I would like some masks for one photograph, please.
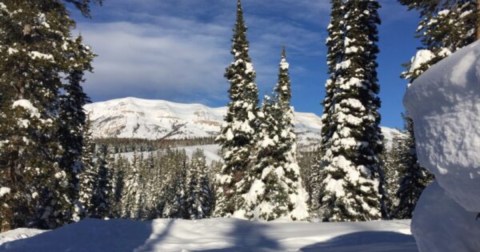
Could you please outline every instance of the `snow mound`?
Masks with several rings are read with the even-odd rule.
[[[480,232],[479,223],[475,221],[476,213],[480,212],[480,157],[479,152],[480,142],[480,43],[477,42],[461,50],[433,66],[416,80],[407,91],[404,99],[404,103],[409,115],[414,121],[417,150],[420,164],[434,174],[438,182],[429,186],[422,196],[414,214],[412,229],[421,251],[429,252],[468,251],[480,251],[480,243],[478,239]]]
[[[230,252],[249,251],[279,251],[366,252],[417,252],[415,242],[409,232],[409,221],[384,221],[361,223],[341,223],[273,222],[268,223],[247,221],[235,219],[206,219],[197,221],[162,219],[146,222],[139,222],[127,220],[110,220],[106,221],[89,219],[27,239],[6,243],[0,246],[0,251],[17,252],[53,252],[58,251],[81,252],[148,252],[224,251]]]
[[[31,237],[45,232],[47,231],[34,229],[18,228],[20,229],[17,229],[2,233],[0,233],[0,248],[2,248],[1,245],[8,242],[19,240]]]
[[[435,175],[440,185],[461,205],[469,211],[480,211],[480,156],[478,152],[480,146],[480,44],[476,43],[463,49],[435,65],[417,79],[407,91],[404,101],[408,114],[414,121],[418,155],[421,164]]]
[[[426,189],[424,191],[418,204],[417,204],[412,222],[412,233],[417,239],[417,245],[421,251],[449,252],[456,251],[477,251],[480,246],[480,240],[477,238],[480,233],[480,223],[476,222],[475,217],[477,213],[467,211],[456,202],[435,182]]]

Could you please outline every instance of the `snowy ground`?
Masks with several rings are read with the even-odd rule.
[[[0,251],[31,252],[55,252],[59,251],[80,252],[86,251],[91,252],[165,252],[176,251],[180,252],[195,251],[241,252],[264,251],[293,251],[350,252],[417,252],[416,244],[410,233],[410,221],[384,221],[361,223],[346,223],[268,222],[252,222],[235,219],[210,219],[195,221],[160,219],[148,222],[139,222],[127,220],[114,220],[104,221],[91,219],[74,224],[56,230],[43,233],[30,238],[5,243],[0,246]],[[8,232],[0,236],[0,243],[13,238],[22,238],[20,234],[24,231],[27,235],[33,235],[38,231],[21,229]]]

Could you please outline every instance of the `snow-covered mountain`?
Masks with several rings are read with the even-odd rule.
[[[122,138],[134,138],[153,139],[168,138],[172,139],[209,137],[214,136],[219,132],[227,107],[211,108],[201,104],[187,104],[177,103],[161,100],[150,100],[134,98],[124,98],[89,104],[84,107],[89,114],[92,124],[93,136],[97,138],[115,137]],[[295,112],[295,125],[298,139],[300,144],[307,145],[312,145],[318,143],[320,136],[320,131],[322,126],[321,118],[312,113],[305,113]],[[398,129],[382,128],[385,138],[389,141],[395,135],[399,133]]]

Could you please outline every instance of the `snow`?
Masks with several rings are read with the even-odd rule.
[[[283,70],[288,70],[289,68],[289,64],[284,57],[283,59],[282,57],[280,64],[280,68]]]
[[[423,237],[417,240],[417,245],[421,251],[449,252],[454,251],[477,251],[480,246],[480,240],[477,238],[480,233],[480,226],[475,219],[478,211],[474,212],[468,212],[456,202],[439,186],[436,182],[424,190],[415,210],[412,222],[412,231],[415,237]]]
[[[20,229],[17,229],[2,233],[0,233],[0,249],[2,248],[1,245],[8,242],[15,241],[27,238],[46,232],[47,231],[41,230],[22,228],[18,228]]]
[[[162,219],[146,222],[139,222],[127,220],[100,220],[89,219],[52,231],[43,233],[28,239],[19,240],[0,245],[0,251],[17,252],[59,251],[78,252],[82,251],[99,252],[143,252],[223,251],[227,252],[248,251],[285,251],[360,252],[417,252],[416,245],[409,231],[409,221],[385,221],[358,223],[319,223],[297,222],[254,222],[235,219],[207,219],[195,221],[184,220]]]
[[[0,198],[10,193],[11,191],[11,189],[7,187],[1,187],[0,190]]]
[[[49,54],[44,54],[37,51],[31,51],[33,52],[29,52],[29,56],[33,59],[39,59],[46,60],[52,62],[54,62],[54,58],[53,55]]]
[[[28,111],[32,117],[40,117],[40,115],[37,108],[33,106],[33,105],[30,101],[25,99],[15,101],[12,105],[12,109],[14,109],[18,107],[21,107]]]
[[[480,122],[480,43],[477,42],[458,51],[454,54],[436,64],[418,78],[407,91],[404,99],[404,103],[409,115],[414,121],[417,150],[420,164],[434,174],[438,183],[431,185],[421,197],[419,205],[414,213],[413,231],[420,246],[421,251],[480,251],[480,244],[478,240],[480,233],[475,217],[480,208],[480,165],[480,156],[477,152],[480,148],[480,130],[478,126]],[[451,237],[446,236],[451,233]]]
[[[478,127],[480,123],[480,44],[476,43],[463,49],[446,59],[438,63],[418,78],[407,91],[404,101],[408,114],[414,121],[418,155],[420,163],[434,174],[440,185],[460,204],[470,211],[477,211],[480,207],[480,165],[480,156],[477,152],[480,148],[480,131]]]

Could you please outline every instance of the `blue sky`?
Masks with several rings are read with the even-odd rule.
[[[77,30],[98,55],[94,63],[95,73],[86,77],[85,90],[94,102],[130,96],[151,99],[160,99],[188,103],[201,103],[215,107],[226,106],[228,85],[223,76],[225,69],[233,59],[230,53],[232,30],[235,20],[236,0],[106,0],[103,7],[94,7],[92,21],[75,14],[75,19],[78,23]],[[320,116],[323,109],[320,104],[325,94],[324,85],[327,78],[326,69],[326,48],[324,44],[329,17],[330,0],[243,0],[244,10],[251,50],[250,54],[257,72],[257,81],[261,96],[270,93],[276,82],[282,43],[286,44],[292,82],[292,103],[296,111],[314,113]],[[381,86],[382,113],[382,125],[401,128],[403,123],[400,115],[403,111],[402,99],[407,83],[398,77],[403,70],[401,64],[410,60],[419,45],[418,40],[413,37],[418,19],[418,13],[408,11],[394,0],[379,0],[383,7],[380,12],[383,23],[380,27],[379,82]]]

